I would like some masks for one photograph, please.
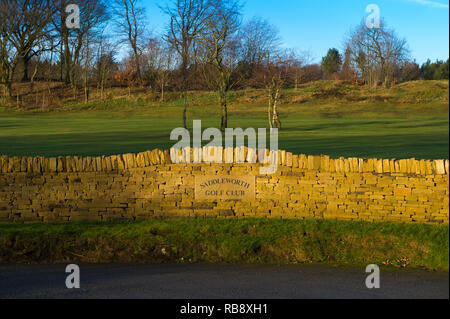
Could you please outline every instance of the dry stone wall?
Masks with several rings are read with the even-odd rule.
[[[381,159],[340,158],[335,160],[327,156],[308,156],[279,151],[280,167],[274,175],[260,175],[260,164],[253,164],[244,161],[255,157],[257,152],[244,148],[232,150],[236,160],[244,163],[224,164],[171,164],[169,151],[154,150],[137,154],[129,154],[104,157],[63,157],[53,158],[0,156],[0,222],[58,222],[81,221],[141,220],[156,218],[244,218],[248,217],[287,218],[324,218],[353,220],[415,222],[449,224],[449,160]],[[255,176],[255,195],[252,200],[195,199],[195,176]]]

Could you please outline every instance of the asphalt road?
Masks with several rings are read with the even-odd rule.
[[[67,289],[65,285],[66,278],[65,265],[0,265],[0,298],[61,298],[65,299],[90,298],[141,298],[164,299],[269,299],[356,298],[360,299],[383,298],[449,298],[449,274],[395,269],[381,270],[381,289],[368,289],[365,285],[366,274],[365,269],[325,267],[321,266],[262,266],[240,265],[137,265],[97,264],[95,265],[80,265],[80,273],[81,285],[80,289]]]

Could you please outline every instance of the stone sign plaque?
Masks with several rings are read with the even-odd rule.
[[[195,176],[195,200],[255,200],[256,194],[256,183],[255,176],[243,176],[221,175],[212,175],[208,176]]]

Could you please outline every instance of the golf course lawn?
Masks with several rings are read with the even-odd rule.
[[[386,158],[447,159],[449,152],[449,124],[448,81],[415,81],[403,83],[390,88],[370,88],[347,83],[330,81],[318,81],[303,85],[297,89],[287,89],[282,91],[278,107],[282,128],[279,135],[279,148],[298,154],[317,155],[329,155],[334,158],[341,157]],[[143,89],[112,88],[106,91],[104,100],[94,91],[90,101],[85,103],[69,97],[61,98],[57,96],[53,99],[55,106],[46,109],[32,103],[28,107],[0,106],[0,155],[17,156],[60,156],[69,155],[94,156],[141,152],[157,148],[168,149],[177,142],[169,140],[172,129],[183,126],[182,115],[184,100],[180,92],[166,92],[165,101],[161,102],[157,93]],[[233,128],[268,128],[267,91],[259,89],[229,91],[228,97],[228,127]],[[188,93],[187,126],[192,129],[192,120],[202,120],[202,129],[220,126],[221,110],[216,92],[193,91]]]
[[[160,107],[127,105],[122,107],[100,108],[43,112],[0,110],[0,154],[11,156],[51,156],[74,155],[88,156],[109,155],[143,151],[156,148],[165,149],[170,148],[176,141],[170,141],[170,133],[174,128],[182,126],[181,115],[182,106],[172,105]],[[364,112],[346,113],[341,109],[316,112],[311,105],[294,106],[281,106],[280,114],[283,127],[279,136],[279,148],[299,154],[315,155],[324,154],[334,157],[358,157],[435,159],[448,158],[449,136],[449,126],[448,113],[438,112],[432,107],[422,112],[409,112],[407,106],[387,108],[383,106],[377,115],[377,105],[367,106]],[[267,128],[266,110],[264,105],[256,106],[231,107],[229,114],[229,127],[254,128]],[[202,119],[202,129],[209,127],[217,127],[220,121],[218,106],[206,106],[200,107],[191,107],[188,112],[188,127],[192,127],[192,119]],[[350,110],[351,105],[345,107]]]

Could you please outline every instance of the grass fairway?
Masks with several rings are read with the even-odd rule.
[[[280,115],[283,126],[279,138],[279,147],[298,154],[325,154],[335,157],[368,157],[433,159],[449,157],[448,81],[427,81],[400,86],[387,90],[368,90],[324,82],[303,87],[298,91],[284,90],[280,108]],[[120,92],[115,92],[116,97],[106,101],[96,100],[88,104],[78,104],[68,101],[60,108],[47,112],[40,110],[19,111],[0,107],[0,154],[12,156],[109,155],[143,151],[155,148],[168,149],[176,142],[169,140],[171,130],[181,126],[182,102],[177,93],[169,94],[167,102],[161,103],[151,94],[137,92],[130,97],[122,96]],[[267,128],[266,92],[262,90],[230,92],[229,126],[245,128]],[[203,128],[219,126],[220,112],[215,94],[211,93],[193,92],[190,96],[190,106],[188,112],[188,125],[192,126],[192,120],[201,118]]]
[[[416,269],[421,268],[432,270],[449,271],[449,226],[436,226],[432,225],[358,222],[318,220],[245,219],[237,220],[209,219],[198,220],[157,220],[141,222],[93,223],[42,224],[0,224],[0,263],[57,263],[80,262],[168,262],[191,263],[205,262],[228,263],[258,263],[281,264],[320,263],[334,265],[365,266],[373,263],[382,265]]]
[[[179,109],[173,106],[173,111],[167,117],[157,118],[147,110],[126,112],[87,111],[76,113],[6,114],[0,115],[0,153],[11,156],[32,156],[36,155],[47,156],[72,155],[109,155],[132,152],[138,152],[156,148],[168,149],[174,144],[169,137],[172,129],[180,126]],[[383,116],[370,118],[315,118],[299,113],[284,118],[279,142],[280,148],[299,154],[325,154],[335,157],[343,156],[399,158],[448,158],[449,132],[448,119],[423,116],[422,118],[383,118]],[[266,127],[265,119],[247,118],[230,114],[230,127]],[[191,115],[194,119],[202,119],[204,128],[217,125],[217,118]]]

